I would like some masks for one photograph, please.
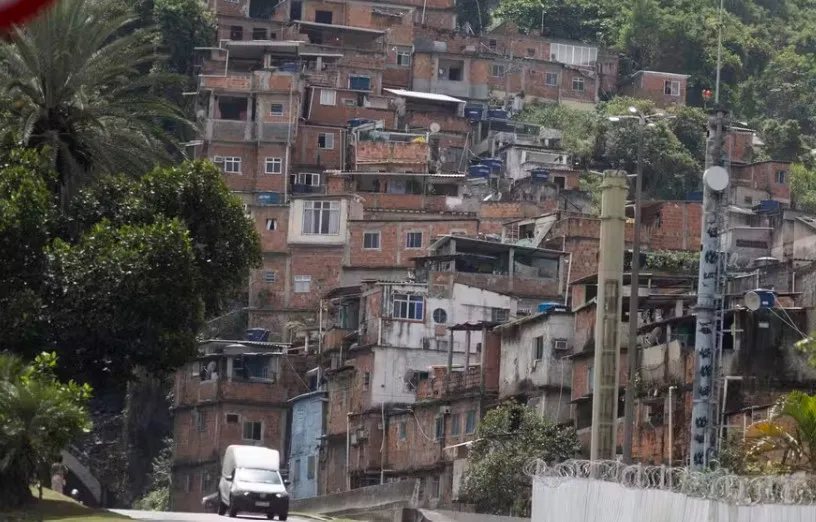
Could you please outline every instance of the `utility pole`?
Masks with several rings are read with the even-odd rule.
[[[623,268],[623,253],[625,242],[625,204],[628,187],[625,173],[608,171],[604,175],[601,186],[602,194],[601,208],[600,251],[596,312],[591,441],[591,460],[611,460],[615,457],[620,357],[620,346],[619,333],[622,297],[621,292]]]
[[[637,372],[637,339],[640,283],[639,282],[640,242],[642,215],[641,207],[643,170],[642,168],[644,121],[638,125],[637,148],[637,158],[634,211],[634,230],[630,274],[630,285],[627,358],[627,383],[625,391],[624,419],[623,460],[629,465],[632,461],[632,452],[634,420],[634,394],[635,376]]]
[[[691,421],[691,459],[690,466],[692,470],[701,470],[708,465],[709,450],[713,448],[716,435],[714,423],[712,422],[715,367],[715,342],[717,325],[714,317],[717,299],[723,298],[717,294],[720,267],[719,222],[723,193],[728,184],[728,173],[722,166],[723,150],[727,112],[721,108],[715,108],[709,119],[706,168],[703,178],[703,211],[701,231],[701,252],[699,265],[696,314],[695,355],[695,369],[693,389],[693,405]]]

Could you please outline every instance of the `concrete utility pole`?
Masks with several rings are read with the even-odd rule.
[[[621,291],[623,270],[625,230],[625,207],[628,185],[625,172],[605,172],[601,188],[602,192],[601,209],[600,248],[596,313],[592,419],[591,436],[591,460],[610,460],[615,458],[618,401],[620,354],[619,330],[622,299]]]
[[[696,307],[695,364],[691,426],[691,470],[702,470],[708,463],[709,450],[714,447],[715,427],[712,421],[715,366],[715,342],[716,334],[715,311],[717,299],[723,298],[718,293],[720,273],[719,216],[721,209],[723,193],[728,184],[727,171],[721,166],[725,133],[726,111],[719,108],[714,110],[709,119],[706,168],[703,178],[703,212],[701,230],[701,253],[699,265],[698,298]]]

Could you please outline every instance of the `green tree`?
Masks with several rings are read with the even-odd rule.
[[[571,428],[561,427],[538,415],[528,408],[513,401],[508,401],[489,411],[477,428],[469,459],[469,467],[466,477],[463,493],[468,502],[475,504],[478,512],[529,517],[531,497],[530,479],[524,473],[525,465],[532,459],[541,459],[549,463],[555,463],[574,457],[580,450],[576,432]]]
[[[161,122],[187,123],[178,107],[150,93],[162,80],[157,74],[141,74],[139,67],[157,61],[154,42],[155,33],[143,29],[127,30],[133,19],[131,14],[121,14],[119,7],[100,0],[62,0],[23,28],[14,28],[7,39],[0,40],[0,59],[5,65],[0,70],[0,95],[9,98],[12,121],[18,125],[24,144],[37,148],[48,147],[57,175],[55,190],[67,202],[76,189],[101,172],[138,175],[171,158],[167,151],[176,149],[176,140],[163,129]]]
[[[780,399],[771,411],[768,419],[752,425],[747,436],[750,456],[755,459],[766,458],[777,461],[780,467],[788,471],[803,471],[816,474],[816,397],[798,391],[794,391]]]
[[[761,135],[764,142],[763,155],[769,159],[785,161],[798,161],[808,148],[804,141],[800,123],[796,120],[781,121],[772,119],[763,120],[760,130]]]
[[[75,243],[57,239],[49,251],[50,258],[48,304],[53,338],[58,352],[72,359],[72,372],[108,380],[130,378],[137,367],[161,375],[184,363],[195,354],[197,332],[203,321],[203,308],[196,261],[189,233],[181,220],[160,217],[153,224],[116,226],[104,219]]]
[[[32,363],[26,364],[17,356],[3,352],[0,356],[0,457],[0,511],[9,511],[25,505],[32,500],[30,485],[38,478],[48,477],[48,468],[58,457],[59,451],[66,448],[73,439],[91,428],[86,405],[92,389],[86,385],[80,385],[72,381],[65,383],[57,380],[54,371],[58,359],[54,353],[43,353],[36,357]]]
[[[796,208],[803,211],[812,213],[816,212],[816,171],[800,163],[792,164],[790,171],[791,179],[791,192]]]
[[[172,439],[167,438],[164,442],[164,447],[158,456],[153,460],[149,491],[145,496],[133,503],[133,508],[152,511],[169,511],[169,495],[171,484],[172,468]]]

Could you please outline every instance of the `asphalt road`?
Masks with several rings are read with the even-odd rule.
[[[170,522],[226,522],[232,520],[266,520],[266,516],[258,516],[247,514],[239,514],[236,519],[231,519],[225,516],[220,516],[216,514],[202,513],[161,512],[129,510],[111,510],[119,514],[130,517],[136,520],[147,521]],[[314,519],[289,515],[287,522],[315,522]]]

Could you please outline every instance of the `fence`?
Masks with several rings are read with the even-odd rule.
[[[717,522],[796,522],[816,519],[816,478],[807,476],[740,476],[719,472],[692,472],[687,469],[623,464],[609,461],[570,461],[550,467],[541,461],[531,461],[525,470],[533,479],[532,522],[598,522],[605,521],[672,522],[696,522],[702,520]]]

